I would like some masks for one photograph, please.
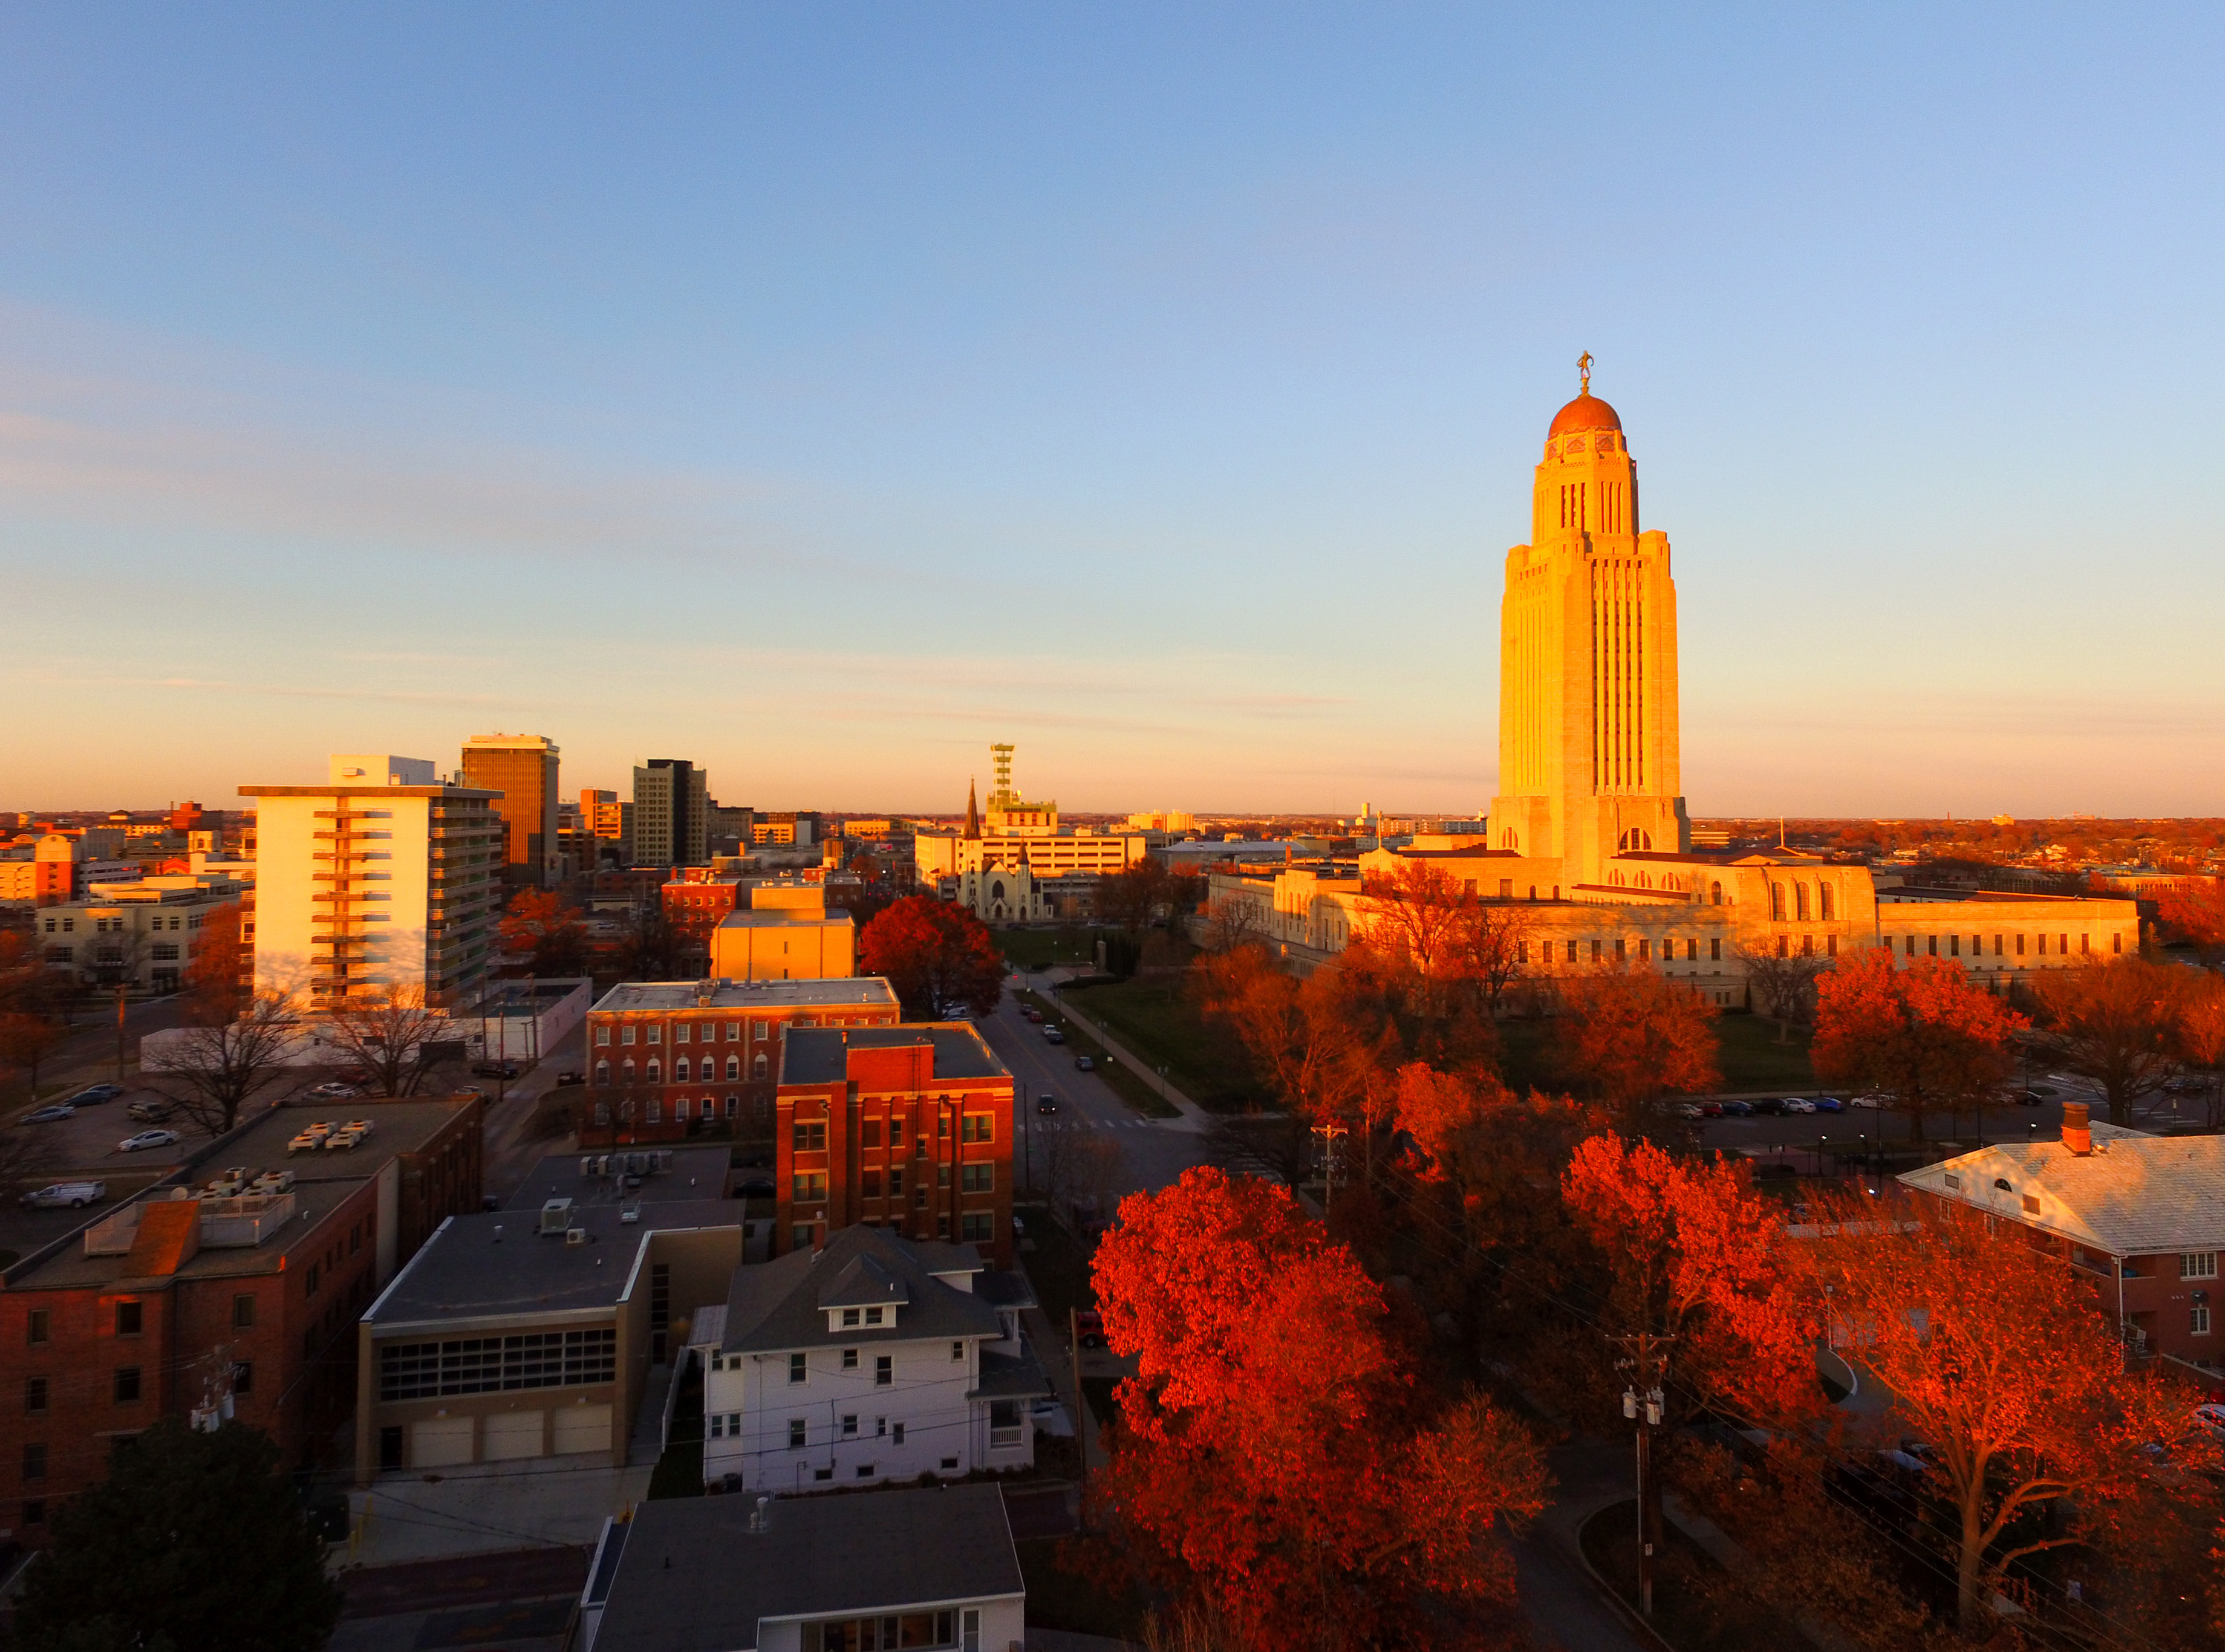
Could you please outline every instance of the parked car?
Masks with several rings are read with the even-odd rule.
[[[1819,1113],[1841,1114],[1845,1111],[1845,1104],[1841,1098],[1831,1096],[1819,1096],[1813,1098],[1813,1109]]]
[[[1085,1309],[1076,1312],[1074,1326],[1077,1339],[1082,1347],[1100,1347],[1106,1345],[1101,1314],[1095,1309]]]
[[[1817,1110],[1815,1102],[1808,1098],[1794,1097],[1783,1098],[1780,1104],[1781,1111],[1787,1115],[1813,1115]]]
[[[1024,1006],[1022,1012],[1025,1020],[1032,1023],[1041,1023],[1044,1018],[1041,1011],[1031,1006]]]
[[[162,1148],[175,1144],[182,1139],[181,1135],[174,1130],[157,1129],[139,1132],[119,1142],[117,1150],[128,1153]]]
[[[2196,1425],[2222,1443],[2225,1443],[2225,1404],[2215,1403],[2205,1403],[2196,1407],[2193,1415]]]
[[[1704,1107],[1699,1104],[1686,1103],[1677,1104],[1674,1110],[1676,1116],[1684,1120],[1698,1120],[1707,1116]]]
[[[112,1084],[102,1083],[90,1086],[66,1098],[67,1104],[74,1106],[83,1106],[97,1104],[114,1099],[126,1093],[122,1087]]]
[[[67,1103],[56,1103],[40,1107],[25,1115],[20,1122],[26,1124],[59,1122],[73,1117],[76,1110]]]
[[[1749,1117],[1754,1116],[1756,1110],[1755,1104],[1746,1100],[1732,1099],[1720,1103],[1722,1116],[1735,1117]]]
[[[1040,1114],[1053,1114],[1058,1111],[1058,1101],[1055,1094],[1049,1092],[1043,1092],[1039,1096],[1036,1104],[1036,1111]]]
[[[319,1085],[306,1092],[312,1098],[334,1100],[356,1098],[360,1093],[358,1089],[348,1084],[334,1081]]]
[[[585,1082],[584,1074],[578,1071],[567,1071],[558,1073],[555,1085],[559,1087],[582,1086]]]
[[[517,1063],[504,1060],[479,1062],[470,1069],[475,1076],[499,1079],[505,1080],[514,1080],[518,1078],[521,1070]]]
[[[1055,1026],[1046,1026],[1043,1030],[1043,1035],[1047,1041],[1053,1044],[1062,1044],[1064,1041],[1064,1035],[1059,1028]]]
[[[2192,1074],[2181,1074],[2168,1079],[2163,1087],[2167,1092],[2176,1094],[2200,1093],[2207,1091],[2211,1082],[2207,1077]]]
[[[1083,1054],[1075,1056],[1075,1066],[1078,1070],[1087,1072],[1093,1071],[1095,1067],[1093,1058],[1088,1055]]]
[[[2037,1107],[2043,1104],[2045,1098],[2035,1089],[2017,1089],[2007,1092],[2006,1099],[2019,1105]]]
[[[1698,1104],[1700,1117],[1706,1118],[1713,1118],[1724,1117],[1724,1104],[1718,1101],[1708,1101]]]
[[[1768,1098],[1755,1100],[1749,1104],[1754,1115],[1771,1117],[1781,1116],[1786,1110],[1784,1101],[1780,1098]]]
[[[175,1112],[175,1104],[168,1101],[154,1100],[131,1103],[127,1109],[127,1117],[134,1121],[150,1124],[164,1123]]]
[[[1893,1105],[1897,1098],[1888,1092],[1869,1092],[1854,1098],[1852,1104],[1855,1108],[1871,1110],[1886,1110]]]
[[[28,1208],[79,1208],[105,1198],[105,1183],[98,1180],[55,1183],[22,1195],[20,1202]]]
[[[455,1097],[483,1097],[486,1094],[483,1088],[476,1085],[466,1084],[455,1086],[451,1092]]]

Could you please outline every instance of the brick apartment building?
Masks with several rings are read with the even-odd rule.
[[[710,972],[713,933],[722,920],[748,904],[739,877],[733,875],[712,876],[700,868],[684,868],[661,887],[661,906],[671,938],[674,970],[683,977],[696,978]]]
[[[998,1268],[1011,1268],[1013,1079],[972,1024],[963,1022],[861,1028],[793,1029],[785,1039],[777,1098],[775,1249],[777,1255],[824,1244],[828,1232],[856,1224],[890,1227],[909,1238],[972,1243]]]
[[[745,1137],[769,1137],[785,1037],[795,1029],[894,1025],[900,1017],[895,994],[881,977],[744,982],[718,980],[621,984],[606,994],[588,1013],[586,1083],[579,1126],[581,1149],[680,1142],[715,1123]]]
[[[482,1102],[470,1098],[279,1106],[213,1144],[190,1167],[0,1273],[0,1532],[34,1548],[45,1541],[54,1504],[104,1476],[110,1449],[168,1415],[225,1414],[270,1432],[291,1464],[320,1460],[353,1402],[357,1318],[446,1218],[480,1204]],[[371,1131],[352,1146],[295,1145],[312,1123],[369,1120]]]
[[[2068,1103],[2059,1142],[2000,1143],[1905,1174],[1899,1180],[1918,1193],[1960,1203],[2024,1228],[2094,1288],[2134,1351],[2198,1367],[2212,1379],[2225,1373],[2225,1327],[2218,1318],[2219,1256],[2225,1252],[2225,1136],[2165,1137],[2090,1122],[2085,1104]]]

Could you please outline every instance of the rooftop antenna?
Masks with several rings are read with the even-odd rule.
[[[1579,394],[1588,396],[1593,358],[1588,351],[1580,355],[1579,362],[1581,382]]]

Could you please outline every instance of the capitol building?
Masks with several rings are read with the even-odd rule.
[[[1748,1003],[1744,955],[1826,957],[1883,946],[1902,962],[1925,956],[1955,959],[1994,991],[2008,991],[2025,972],[2138,949],[2135,902],[1980,892],[1883,882],[1870,865],[1783,850],[1736,853],[1696,851],[1681,783],[1676,584],[1668,535],[1644,525],[1635,460],[1616,409],[1590,392],[1587,356],[1582,392],[1552,417],[1533,480],[1531,539],[1507,551],[1500,618],[1499,789],[1480,835],[1423,836],[1341,863],[1237,867],[1211,872],[1211,902],[1248,903],[1251,927],[1301,968],[1328,960],[1371,921],[1364,883],[1418,860],[1440,867],[1467,893],[1512,905],[1527,976],[1537,978],[1618,962],[1648,964],[1727,1006]]]

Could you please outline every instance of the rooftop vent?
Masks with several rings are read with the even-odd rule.
[[[564,1238],[567,1246],[576,1246],[582,1245],[586,1242],[587,1237],[586,1230],[577,1226],[567,1228],[564,1231]]]
[[[574,1201],[568,1198],[554,1198],[544,1201],[541,1210],[539,1232],[544,1236],[565,1232],[571,1226],[570,1215]]]

